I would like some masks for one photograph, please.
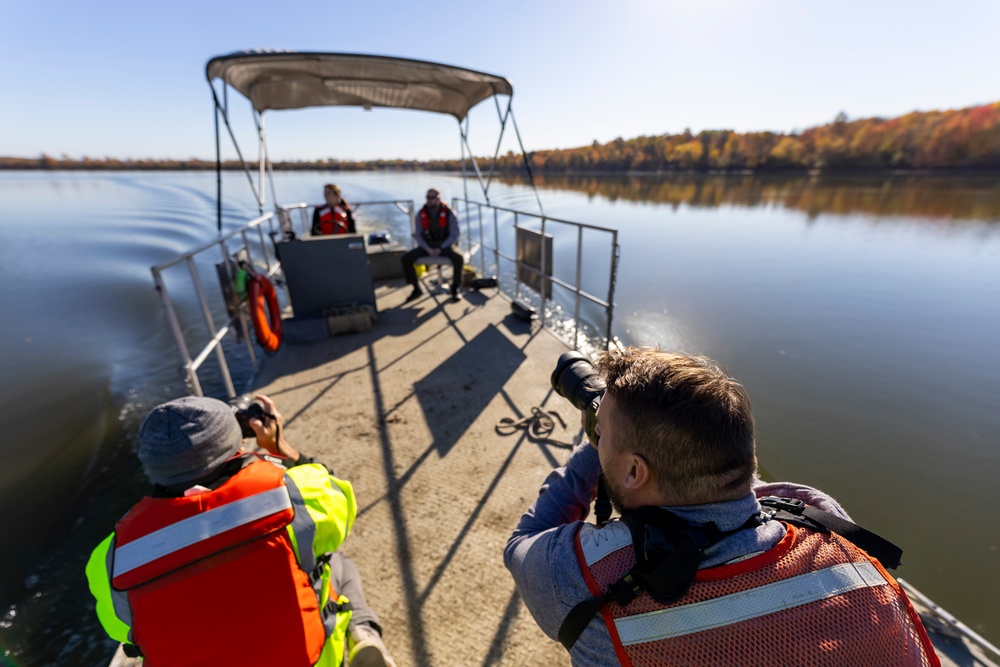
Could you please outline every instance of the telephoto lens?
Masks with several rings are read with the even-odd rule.
[[[554,389],[562,396],[568,399],[577,409],[586,410],[593,400],[602,396],[605,390],[605,384],[603,380],[594,368],[589,358],[579,352],[571,351],[563,354],[559,357],[556,367],[551,377],[551,383]]]
[[[556,392],[568,400],[578,409],[585,413],[585,432],[592,443],[596,444],[598,439],[596,432],[597,411],[607,385],[594,368],[589,358],[578,352],[572,351],[561,354],[551,377],[551,383]]]

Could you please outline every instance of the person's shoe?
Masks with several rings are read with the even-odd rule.
[[[462,299],[461,298],[458,293],[452,293],[450,299],[451,302],[458,302]]]
[[[350,647],[348,658],[348,667],[396,667],[396,664],[390,656],[380,634],[376,629],[365,623],[362,623],[350,628],[348,640]]]
[[[413,301],[420,297],[423,293],[419,286],[415,286],[411,293],[406,299],[403,303],[408,303]]]

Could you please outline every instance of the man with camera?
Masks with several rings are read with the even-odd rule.
[[[110,637],[122,643],[127,656],[143,656],[149,665],[342,665],[346,656],[350,667],[394,665],[382,641],[378,618],[365,602],[356,565],[337,551],[353,527],[357,509],[352,484],[331,475],[326,467],[299,453],[283,436],[283,418],[269,398],[262,395],[232,407],[212,398],[185,397],[154,407],[140,428],[138,456],[154,488],[117,523],[115,531],[94,550],[86,571],[99,619]],[[252,436],[267,455],[248,453],[242,438]]]
[[[574,449],[566,465],[553,471],[508,541],[503,557],[523,601],[543,631],[566,647],[576,665],[793,665],[931,665],[939,664],[916,614],[900,587],[873,555],[895,568],[902,553],[889,543],[855,525],[832,497],[804,485],[762,483],[756,476],[754,428],[749,399],[743,388],[711,360],[645,349],[602,352],[594,369],[583,356],[572,352],[562,356],[552,379],[554,387],[583,411],[588,440]],[[621,518],[608,522],[599,497],[596,506],[599,524],[584,523],[601,485]]]

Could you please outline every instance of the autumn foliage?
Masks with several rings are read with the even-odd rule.
[[[1000,102],[956,110],[913,112],[893,119],[871,118],[850,120],[841,112],[833,122],[794,133],[756,132],[738,133],[726,129],[621,139],[577,148],[542,150],[530,154],[530,164],[536,172],[565,172],[776,171],[989,170],[1000,169]],[[40,158],[0,158],[0,169],[213,169],[214,161],[140,160],[53,158],[43,154]],[[332,158],[328,160],[279,162],[274,167],[289,170],[314,169],[352,170],[460,170],[460,160],[389,160],[345,161]],[[496,167],[502,171],[522,169],[523,156],[510,152],[498,158]],[[240,163],[231,161],[224,164],[226,169],[241,169]],[[489,158],[480,158],[487,165]]]
[[[767,132],[739,133],[721,130],[621,139],[574,149],[540,151],[532,154],[532,166],[539,171],[739,171],[820,170],[839,171],[917,169],[1000,169],[1000,102],[980,106],[948,111],[914,112],[893,119],[873,118],[850,120],[842,113],[831,123],[790,134]],[[507,154],[504,166],[509,166],[518,156]]]

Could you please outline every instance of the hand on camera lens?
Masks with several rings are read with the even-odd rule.
[[[268,397],[264,395],[256,395],[255,399],[259,401],[273,418],[266,418],[263,422],[258,419],[252,419],[248,422],[256,435],[258,446],[277,456],[294,460],[299,459],[299,453],[287,443],[284,437],[283,431],[284,421],[283,416],[277,411],[275,403]]]
[[[251,418],[248,423],[255,433],[258,445],[272,453],[277,453],[279,425],[283,425],[283,418],[277,410],[273,401],[267,397],[259,394],[254,398],[261,403],[265,412],[275,417],[265,416],[263,420],[258,418]]]

